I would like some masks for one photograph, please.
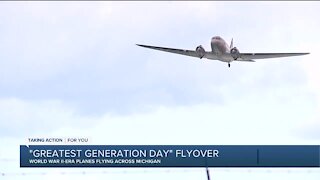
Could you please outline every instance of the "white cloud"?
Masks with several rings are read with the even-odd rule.
[[[95,111],[87,109],[99,109],[100,114],[128,109],[133,112],[165,105],[171,107],[200,105],[204,103],[223,105],[230,100],[243,101],[250,96],[255,98],[266,97],[273,99],[279,98],[279,102],[299,102],[306,108],[311,108],[320,101],[310,99],[319,92],[316,64],[316,55],[313,54],[289,61],[267,61],[249,64],[234,63],[232,71],[221,64],[213,61],[201,62],[195,59],[148,51],[134,46],[139,41],[147,41],[169,45],[178,45],[182,48],[192,46],[188,43],[210,36],[221,33],[230,37],[235,35],[239,37],[238,45],[244,49],[258,46],[257,50],[267,45],[266,49],[311,49],[316,53],[316,42],[312,41],[314,37],[303,36],[305,31],[309,34],[314,33],[319,24],[312,20],[316,12],[308,2],[305,8],[309,10],[302,14],[294,14],[290,12],[299,9],[301,4],[287,6],[289,13],[284,15],[288,20],[282,25],[277,12],[287,3],[280,3],[279,7],[269,3],[238,3],[245,9],[252,8],[249,12],[257,15],[252,17],[244,10],[240,13],[238,7],[228,3],[206,2],[197,3],[193,2],[159,2],[157,7],[152,3],[126,3],[104,2],[86,3],[38,2],[17,4],[4,2],[4,27],[1,31],[4,35],[5,49],[2,53],[2,57],[13,58],[1,60],[1,78],[3,117],[14,122],[20,119],[35,119],[31,124],[38,129],[39,120],[49,124],[53,119],[72,119],[72,115],[76,113],[79,119],[84,111]],[[241,23],[247,24],[256,22],[257,31],[252,30]],[[54,110],[68,109],[58,118]],[[275,12],[270,16],[263,16],[264,12],[269,12],[268,7]],[[21,124],[14,129],[19,131],[26,123]],[[303,21],[309,29],[299,26]],[[298,44],[303,40],[307,40],[306,44]],[[68,108],[62,107],[62,104],[68,104]],[[304,68],[299,67],[298,59]],[[231,31],[227,27],[238,30]],[[4,129],[11,126],[6,124]],[[291,43],[279,44],[287,41]],[[258,36],[262,33],[267,36]],[[198,23],[204,25],[197,27]],[[292,97],[299,98],[296,101]],[[309,86],[305,87],[307,81]],[[50,117],[45,116],[52,113]]]
[[[108,113],[102,116],[81,116],[68,105],[58,101],[39,102],[31,103],[16,99],[1,100],[0,104],[1,108],[0,118],[5,120],[1,126],[2,132],[2,136],[18,136],[20,137],[41,135],[56,132],[57,137],[59,134],[68,135],[89,135],[96,140],[101,138],[101,142],[128,144],[132,143],[141,144],[161,144],[165,143],[172,144],[196,144],[200,143],[229,144],[238,143],[242,144],[277,143],[286,143],[295,142],[295,139],[290,136],[299,123],[303,122],[307,114],[309,117],[313,110],[308,107],[300,107],[300,103],[304,103],[305,99],[288,100],[284,101],[270,98],[266,101],[260,101],[258,97],[254,96],[245,98],[246,104],[243,99],[235,100],[230,99],[223,104],[204,104],[175,107],[162,107],[154,106],[150,112],[138,112],[133,114],[123,115],[114,115]],[[116,134],[120,134],[114,139],[105,137],[112,137]],[[272,136],[269,134],[272,128]],[[149,135],[147,140],[145,134]]]
[[[2,137],[24,137],[38,133],[45,134],[57,128],[65,126],[74,126],[78,127],[85,126],[89,126],[86,124],[87,120],[85,117],[81,117],[77,116],[73,109],[69,106],[64,104],[60,101],[56,100],[43,101],[29,102],[14,98],[10,98],[6,99],[0,99],[0,118],[2,121],[0,128]]]

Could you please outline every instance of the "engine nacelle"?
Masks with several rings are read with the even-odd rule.
[[[233,47],[230,51],[230,53],[234,60],[236,60],[240,57],[240,53],[238,49],[235,47]]]
[[[200,59],[202,59],[205,55],[205,50],[200,44],[198,47],[197,45],[196,52],[197,54]]]

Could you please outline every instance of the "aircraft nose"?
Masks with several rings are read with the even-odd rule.
[[[211,44],[217,44],[219,40],[217,38],[213,37],[211,40]]]

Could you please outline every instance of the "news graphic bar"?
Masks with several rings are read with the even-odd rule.
[[[131,145],[29,145],[31,146],[20,145],[20,167],[320,167],[320,146],[306,145],[307,146],[291,145],[284,145],[258,146],[248,145],[244,146],[228,145],[199,145]]]

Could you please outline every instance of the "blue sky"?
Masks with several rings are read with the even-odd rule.
[[[0,158],[10,153],[17,160],[9,166],[0,161],[0,167],[5,172],[24,172],[18,166],[18,145],[24,143],[25,138],[32,136],[82,136],[91,137],[94,142],[100,144],[320,144],[320,119],[319,115],[320,89],[318,49],[320,40],[317,35],[320,28],[318,2],[1,2],[0,11],[1,18],[0,23],[0,139],[8,145],[0,150]],[[228,42],[234,37],[234,45],[242,52],[311,52],[309,56],[264,60],[254,63],[232,63],[230,69],[225,62],[210,61],[149,50],[134,46],[138,43],[188,49],[194,49],[201,44],[209,51],[211,36],[220,35]],[[279,173],[273,176],[257,172],[254,177],[244,172],[246,179],[255,177],[280,179]],[[236,171],[233,175],[222,171],[220,179],[231,179],[238,176]],[[308,173],[308,179],[319,179],[319,173]],[[152,175],[142,175],[138,178],[147,179]],[[71,174],[62,178],[73,178]],[[169,176],[160,173],[155,176]],[[127,176],[116,176],[121,179]],[[171,175],[176,179],[179,175]],[[16,178],[9,176],[4,179]]]

